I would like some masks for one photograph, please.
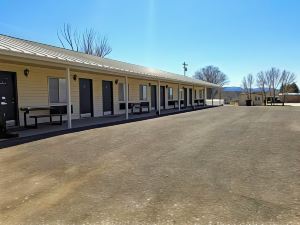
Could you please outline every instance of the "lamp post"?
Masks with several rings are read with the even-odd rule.
[[[184,76],[186,76],[187,69],[188,63],[187,65],[184,61],[183,66],[184,72]]]

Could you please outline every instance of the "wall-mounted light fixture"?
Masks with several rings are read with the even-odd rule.
[[[73,80],[76,81],[77,79],[77,75],[75,73],[73,76]]]
[[[24,71],[24,74],[27,78],[29,74],[29,72],[30,72],[28,68],[27,67]]]
[[[115,81],[116,86],[118,84],[119,80],[117,78]]]
[[[151,86],[151,83],[149,83],[149,86]]]
[[[166,88],[168,88],[168,85],[166,85]]]

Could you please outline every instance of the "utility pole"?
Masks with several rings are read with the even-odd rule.
[[[184,61],[183,66],[184,72],[184,76],[186,76],[187,69],[188,63],[187,65]]]

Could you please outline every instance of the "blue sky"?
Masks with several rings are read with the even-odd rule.
[[[0,28],[0,33],[60,46],[56,35],[57,29],[65,23],[69,23],[80,29],[91,27],[108,37],[113,50],[109,57],[114,59],[161,69],[177,73],[183,74],[182,64],[185,60],[188,64],[188,75],[192,76],[196,70],[207,65],[215,65],[228,75],[231,85],[240,85],[242,77],[250,73],[255,74],[261,70],[265,70],[273,66],[292,71],[298,75],[298,85],[300,80],[300,1],[296,0],[176,0],[103,0],[87,1],[73,0],[47,1],[29,0],[25,1],[15,0],[0,0],[1,11]]]

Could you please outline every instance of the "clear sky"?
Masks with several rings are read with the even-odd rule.
[[[242,77],[250,73],[255,74],[261,70],[265,70],[273,66],[292,71],[298,75],[298,85],[300,80],[300,0],[125,0],[48,0],[28,0],[24,1],[16,0],[0,0],[1,13],[0,20],[0,33],[60,46],[56,33],[58,28],[67,22],[80,29],[91,27],[108,37],[113,50],[109,58],[161,69],[177,73],[183,74],[182,64],[185,60],[188,64],[188,75],[192,76],[196,70],[207,65],[216,65],[230,78],[230,85],[240,86]]]

